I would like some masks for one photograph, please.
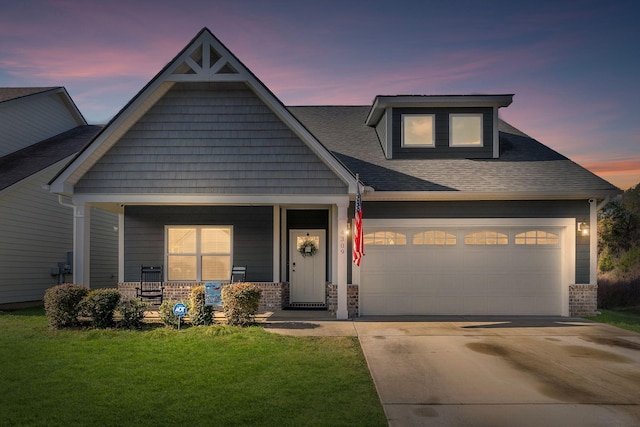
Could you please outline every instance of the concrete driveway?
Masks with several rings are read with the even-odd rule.
[[[545,426],[640,426],[640,335],[609,326],[577,319],[558,318],[390,317],[365,317],[352,322],[294,319],[266,323],[267,330],[294,335],[358,335],[362,347],[390,426]]]

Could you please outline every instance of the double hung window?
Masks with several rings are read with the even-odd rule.
[[[193,281],[224,280],[229,279],[232,262],[232,226],[166,226],[166,250],[167,280],[172,281]]]

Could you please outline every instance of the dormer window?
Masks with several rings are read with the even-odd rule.
[[[435,114],[402,114],[402,147],[435,147]]]
[[[482,114],[450,114],[449,117],[450,128],[449,137],[450,135],[449,144],[452,147],[483,147],[483,137]]]

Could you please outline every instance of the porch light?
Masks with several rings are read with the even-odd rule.
[[[347,222],[347,228],[345,230],[345,235],[348,236],[350,234],[351,224],[350,222]]]
[[[588,236],[589,234],[589,225],[587,222],[583,221],[577,223],[577,231],[583,236]]]

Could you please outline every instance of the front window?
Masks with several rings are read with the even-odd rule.
[[[167,280],[172,281],[191,281],[228,280],[230,276],[231,266],[232,240],[232,226],[166,226],[166,236]]]
[[[482,114],[450,114],[450,147],[482,147],[483,143],[482,132],[483,134],[482,123]]]
[[[402,117],[402,147],[435,147],[435,115],[413,114],[404,114]]]

